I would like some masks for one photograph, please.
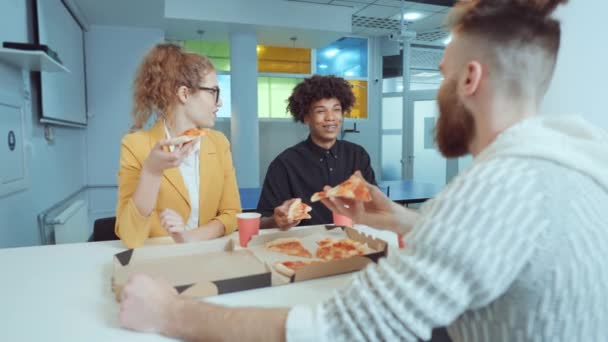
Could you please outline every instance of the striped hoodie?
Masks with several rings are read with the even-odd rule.
[[[430,338],[432,328],[446,326],[453,341],[602,341],[608,337],[608,266],[608,134],[577,117],[548,117],[539,116],[524,120],[500,134],[495,141],[477,156],[469,169],[452,180],[438,196],[423,205],[419,219],[405,238],[407,248],[357,273],[350,285],[327,301],[314,307],[300,306],[290,310],[287,322],[287,341],[412,341]]]

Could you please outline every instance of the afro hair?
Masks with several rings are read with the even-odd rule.
[[[289,111],[296,122],[304,122],[304,117],[309,113],[311,105],[315,102],[324,99],[336,98],[340,103],[344,113],[349,113],[355,103],[355,97],[350,83],[343,78],[331,75],[327,76],[314,75],[313,77],[307,78],[296,86],[288,100],[287,111]]]

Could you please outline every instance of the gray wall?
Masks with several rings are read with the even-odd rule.
[[[260,186],[262,186],[268,167],[274,158],[287,148],[292,146],[307,138],[308,134],[308,126],[297,123],[291,120],[283,121],[261,121],[259,125],[260,129]]]
[[[87,70],[87,96],[89,100],[89,123],[87,129],[87,151],[86,156],[89,166],[87,176],[88,184],[94,187],[89,192],[90,221],[93,222],[98,217],[115,216],[116,196],[117,192],[115,187],[102,187],[116,185],[120,154],[120,142],[131,126],[130,110],[132,105],[132,83],[137,67],[145,54],[153,45],[164,40],[163,31],[156,29],[130,28],[103,26],[91,26],[85,36],[86,42]]]
[[[257,69],[256,36],[255,32],[245,32],[238,31],[230,33],[231,94],[237,95],[225,100],[231,102],[231,133],[230,137],[234,167],[239,184],[243,187],[259,187],[259,163],[260,159],[258,113]]]
[[[31,100],[25,95],[31,92],[29,73],[0,62],[0,91],[23,98],[25,104],[24,133],[27,167],[29,171],[29,186],[26,190],[0,198],[0,247],[10,247],[36,245],[40,243],[36,215],[81,188],[86,183],[85,142],[85,129],[53,128],[55,140],[51,145],[44,140],[44,128],[38,121],[37,113],[33,113]],[[0,6],[0,41],[27,41],[28,33],[27,28],[32,26],[27,21],[25,1],[1,1]]]

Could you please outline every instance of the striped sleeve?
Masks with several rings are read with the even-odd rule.
[[[539,187],[538,176],[523,160],[514,158],[488,161],[479,164],[457,178],[435,199],[423,207],[420,220],[405,238],[406,249],[359,272],[350,286],[314,309],[314,312],[300,315],[314,317],[314,327],[307,330],[316,333],[322,332],[324,339],[333,341],[388,340],[414,341],[418,339],[430,339],[432,328],[448,325],[467,310],[483,307],[505,292],[533,255],[537,240],[548,225],[548,221],[542,216],[544,199]]]

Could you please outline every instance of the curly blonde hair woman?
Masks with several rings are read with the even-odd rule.
[[[171,44],[159,44],[152,48],[144,58],[137,72],[134,82],[133,107],[133,132],[126,135],[122,141],[119,173],[118,177],[119,189],[117,209],[116,233],[129,248],[139,247],[149,237],[171,235],[176,242],[183,242],[212,239],[231,233],[236,227],[235,215],[241,210],[238,189],[228,140],[222,133],[207,128],[213,127],[218,109],[222,106],[216,72],[210,60],[203,56],[185,52],[178,46]],[[204,135],[183,145],[172,146],[170,139],[191,128],[206,129]],[[156,121],[149,130],[142,129],[154,113]]]

